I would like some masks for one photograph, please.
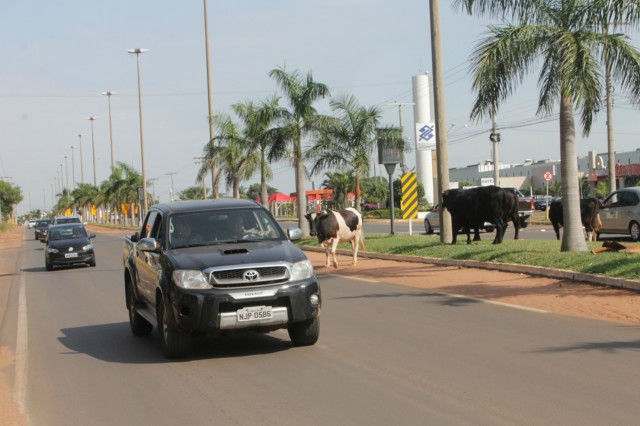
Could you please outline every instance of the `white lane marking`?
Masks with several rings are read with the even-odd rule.
[[[549,313],[549,311],[523,306],[501,302],[492,300],[477,298],[474,297],[439,291],[429,291],[435,294],[438,294],[450,297],[467,299],[469,300],[491,304],[510,308],[528,311],[532,312],[545,314]],[[329,275],[340,277],[340,278],[351,279],[361,281],[377,283],[382,282],[377,280],[372,280],[359,277],[354,277],[346,276],[338,274],[331,274]],[[428,291],[428,289],[424,289]]]
[[[20,280],[17,323],[15,377],[14,392],[14,400],[21,412],[26,415],[26,399],[27,377],[27,344],[28,340],[27,323],[27,308],[26,297],[25,274],[21,274]]]
[[[376,280],[368,279],[360,277],[354,277],[342,275],[340,274],[330,273],[330,275],[346,279],[352,279],[367,282],[378,283],[382,281]]]
[[[467,299],[473,301],[482,302],[490,304],[517,309],[539,313],[547,314],[549,311],[512,304],[490,300],[461,295],[451,293],[441,292],[436,293],[451,297]]]

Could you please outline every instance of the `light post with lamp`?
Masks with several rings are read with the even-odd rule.
[[[143,122],[140,77],[140,64],[139,60],[140,54],[147,52],[149,49],[139,48],[135,48],[133,49],[128,49],[127,52],[136,55],[137,71],[138,100],[139,106],[140,135],[141,161],[142,184],[143,194],[143,212],[141,212],[141,218],[146,212],[148,207],[146,174],[145,169],[144,142]]]
[[[87,118],[91,123],[91,137],[92,141],[93,163],[94,185],[94,186],[98,187],[97,186],[96,161],[95,152],[94,129],[94,122],[98,117],[94,116],[87,117]]]
[[[109,133],[110,143],[111,163],[111,167],[113,170],[114,166],[114,151],[113,147],[112,128],[112,123],[111,104],[110,97],[117,94],[117,92],[109,91],[105,91],[107,92],[102,92],[102,95],[106,95],[108,98],[108,102],[109,124]]]

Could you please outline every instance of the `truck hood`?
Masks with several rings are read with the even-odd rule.
[[[169,250],[166,255],[170,260],[174,269],[181,269],[202,270],[212,267],[221,267],[246,264],[278,262],[285,262],[294,263],[307,259],[302,250],[287,240],[269,240],[265,241],[225,244]]]

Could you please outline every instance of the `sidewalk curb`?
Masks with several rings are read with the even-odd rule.
[[[488,262],[473,260],[445,259],[426,257],[399,255],[359,251],[357,256],[365,258],[440,265],[493,270],[551,278],[570,280],[577,282],[623,289],[640,292],[640,281],[609,277],[601,275],[590,274],[565,270],[551,269],[542,267],[523,265],[504,263]],[[324,253],[325,249],[317,247],[301,246],[300,248],[305,251]],[[351,250],[336,250],[336,254],[351,256]]]

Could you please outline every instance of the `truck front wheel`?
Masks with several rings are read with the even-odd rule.
[[[191,335],[180,330],[171,324],[167,313],[164,306],[164,302],[160,299],[158,302],[157,312],[159,329],[162,347],[164,355],[168,358],[176,358],[183,357],[189,354],[191,345]]]
[[[319,337],[320,326],[319,325],[319,317],[316,316],[315,318],[292,324],[288,328],[288,334],[294,346],[306,346],[315,344]]]

